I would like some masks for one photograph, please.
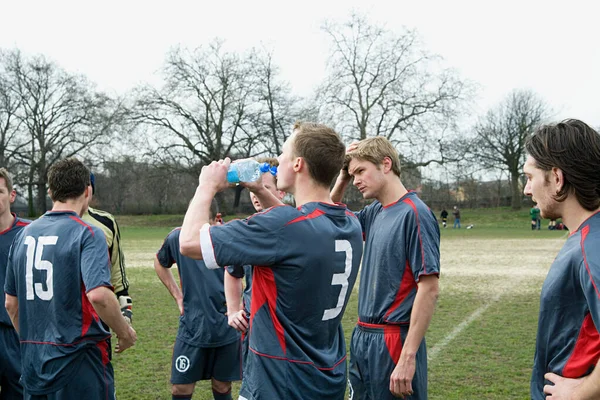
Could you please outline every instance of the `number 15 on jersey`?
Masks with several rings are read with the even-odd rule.
[[[48,301],[53,298],[53,266],[50,261],[42,259],[44,246],[55,245],[59,236],[42,236],[37,239],[37,244],[35,238],[31,236],[27,236],[23,243],[27,246],[26,255],[26,300],[34,300],[36,295],[39,299]],[[46,272],[46,290],[41,283],[33,283],[33,268],[37,270]]]

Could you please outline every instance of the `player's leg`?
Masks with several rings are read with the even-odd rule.
[[[231,387],[231,381],[238,381],[242,379],[242,343],[241,339],[232,343],[213,349],[214,352],[212,374],[212,386],[213,396],[215,400],[232,400]]]
[[[192,397],[196,381],[210,379],[210,365],[212,365],[212,358],[211,349],[192,346],[184,342],[177,338],[174,345],[173,354],[171,375],[172,391],[172,399],[184,400],[193,398]]]
[[[0,360],[2,360],[0,363],[0,400],[19,400],[23,398],[23,389],[19,382],[21,371],[20,346],[18,335],[12,327],[5,327],[0,324]]]

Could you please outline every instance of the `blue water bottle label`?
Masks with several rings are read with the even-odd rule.
[[[240,181],[237,169],[235,168],[230,168],[230,169],[227,174],[227,181],[231,183],[239,183]]]

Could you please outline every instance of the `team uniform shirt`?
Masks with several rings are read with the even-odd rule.
[[[246,284],[243,293],[243,304],[246,315],[250,315],[250,310],[252,287],[252,266],[248,265],[242,266],[228,266],[226,267],[229,274],[236,278],[245,278]]]
[[[600,358],[600,337],[598,329],[600,322],[600,213],[596,213],[583,223],[578,230],[571,234],[552,264],[542,288],[535,356],[531,382],[531,399],[546,399],[543,390],[545,373],[552,372],[568,378],[579,378],[590,374]]]
[[[31,221],[18,218],[13,212],[15,219],[12,225],[7,229],[1,232],[0,233],[0,283],[4,286],[6,274],[9,251],[14,239],[18,232],[30,223]],[[12,328],[13,326],[9,316],[4,306],[5,302],[5,297],[4,290],[2,290],[0,300],[1,300],[0,307],[0,326],[8,327]]]
[[[109,252],[110,261],[112,265],[111,270],[111,283],[115,292],[118,296],[121,292],[127,292],[129,287],[129,282],[126,276],[125,263],[124,255],[122,250],[120,232],[119,227],[113,215],[107,212],[89,207],[87,211],[83,214],[81,218],[84,222],[102,229],[107,241]]]
[[[217,347],[226,345],[239,340],[239,333],[228,325],[228,320],[225,314],[227,310],[224,291],[224,270],[208,270],[203,261],[189,258],[182,255],[179,250],[179,242],[180,228],[176,228],[168,235],[157,254],[158,262],[166,269],[177,263],[183,295],[184,313],[180,318],[179,328],[177,338],[190,345],[200,347]]]
[[[365,246],[359,290],[358,311],[359,321],[371,324],[409,324],[413,305],[417,290],[417,283],[422,275],[440,275],[440,233],[436,218],[426,204],[421,201],[415,192],[409,192],[396,202],[386,206],[376,201],[357,213],[365,239]]]
[[[203,227],[200,233],[203,258],[208,268],[231,265],[254,265],[253,274],[250,325],[250,351],[246,365],[248,373],[242,385],[240,398],[333,398],[331,393],[343,395],[346,377],[345,367],[346,351],[341,319],[356,279],[362,253],[362,241],[360,224],[353,214],[344,206],[312,202],[297,209],[290,206],[277,206],[244,220],[233,221],[221,226]],[[339,367],[344,371],[335,375],[330,372]]]
[[[108,345],[106,341],[110,336],[109,332],[103,327],[97,314],[85,294],[98,287],[105,286],[110,288],[110,265],[105,237],[101,230],[85,223],[73,212],[54,212],[50,211],[21,230],[15,239],[10,252],[5,287],[5,292],[18,298],[22,365],[22,383],[29,394],[46,394],[59,390],[75,377],[80,363],[86,356],[88,349],[101,350],[103,364],[108,364]]]

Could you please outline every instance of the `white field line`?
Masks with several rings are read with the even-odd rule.
[[[492,305],[496,303],[501,299],[502,293],[500,293],[495,296],[487,303],[483,305],[476,310],[468,317],[464,320],[458,325],[447,335],[440,341],[433,346],[427,351],[428,355],[428,361],[432,361],[446,346],[466,329],[471,323],[477,319]]]

